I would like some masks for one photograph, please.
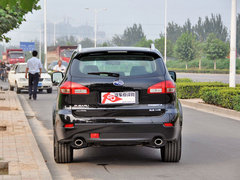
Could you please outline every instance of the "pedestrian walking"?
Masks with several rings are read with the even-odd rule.
[[[38,52],[34,50],[32,53],[32,56],[34,56],[27,61],[27,66],[25,74],[25,78],[27,79],[28,77],[29,81],[29,99],[31,99],[33,95],[33,99],[36,100],[37,98],[37,90],[39,79],[41,76],[42,69],[42,65],[40,59],[37,58]]]
[[[5,77],[6,69],[5,70],[6,66],[4,61],[2,61],[0,65],[0,79],[3,81],[5,81]]]

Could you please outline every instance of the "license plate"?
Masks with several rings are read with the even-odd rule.
[[[134,92],[102,92],[101,95],[101,104],[132,104],[136,103],[136,93]]]
[[[42,86],[42,82],[40,82],[39,81],[38,86]]]

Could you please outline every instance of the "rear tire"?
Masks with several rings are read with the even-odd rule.
[[[10,91],[13,91],[14,89],[14,87],[12,86],[10,86]]]
[[[19,94],[21,93],[21,89],[17,88],[16,89],[16,93]]]
[[[66,144],[60,143],[57,141],[55,137],[54,138],[54,158],[56,163],[68,163],[72,162],[73,158],[73,148],[69,145],[71,144]]]
[[[178,139],[175,141],[171,142],[167,142],[165,146],[161,148],[161,153],[162,161],[165,162],[179,162],[179,161],[181,158],[181,151],[182,145],[181,138],[181,134],[180,134]]]
[[[17,81],[15,84],[16,92],[18,94],[22,93],[21,92],[21,89],[19,88],[18,87]]]
[[[47,88],[47,93],[52,93],[52,88],[48,89]]]

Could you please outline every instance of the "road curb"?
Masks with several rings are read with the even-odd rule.
[[[198,110],[205,112],[210,113],[221,116],[228,118],[229,118],[240,121],[240,112],[229,109],[224,108],[213,105],[207,104],[202,101],[202,99],[180,99],[181,104],[186,107]]]

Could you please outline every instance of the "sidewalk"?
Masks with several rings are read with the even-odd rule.
[[[7,91],[0,91],[0,170],[2,167],[5,171],[0,171],[0,180],[5,180],[10,179],[15,180],[19,179],[26,180],[34,179],[35,180],[40,179],[47,180],[52,178],[44,160],[34,137],[31,129],[25,115],[18,98],[15,92]]]
[[[210,113],[221,116],[228,118],[229,118],[240,121],[240,112],[233,110],[220,107],[217,106],[204,103],[202,99],[180,99],[181,102],[183,106],[187,106],[186,107],[198,110],[205,112]]]

